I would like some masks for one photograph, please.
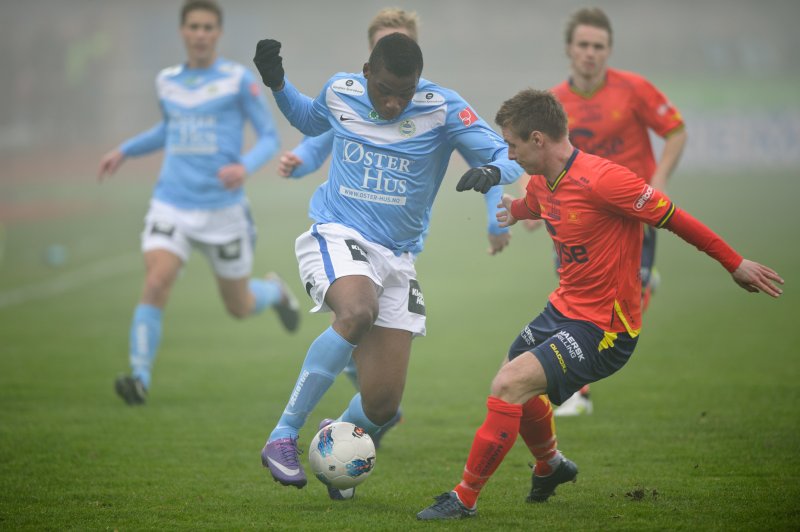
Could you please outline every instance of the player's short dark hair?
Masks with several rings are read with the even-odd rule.
[[[403,34],[393,33],[379,40],[374,47],[369,59],[369,65],[372,70],[378,70],[384,67],[396,76],[421,75],[423,67],[423,56],[419,46],[415,40]]]
[[[502,128],[508,128],[523,140],[528,140],[533,131],[540,131],[555,140],[561,140],[568,134],[567,117],[563,107],[554,95],[549,91],[530,89],[525,89],[503,103],[495,118],[495,122]]]
[[[182,26],[185,23],[187,15],[191,12],[197,10],[205,10],[214,13],[217,17],[219,26],[221,27],[223,22],[223,16],[222,9],[216,1],[212,0],[185,0],[180,13],[180,22]]]
[[[609,46],[613,41],[613,34],[611,24],[609,18],[602,9],[594,7],[584,7],[573,12],[568,19],[565,28],[565,42],[569,45],[572,41],[575,28],[579,25],[585,25],[605,30],[607,31],[609,38]]]

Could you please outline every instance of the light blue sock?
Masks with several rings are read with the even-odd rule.
[[[361,398],[361,394],[357,393],[351,400],[348,407],[340,417],[339,420],[349,422],[363,429],[372,436],[376,435],[380,430],[383,427],[374,423],[367,417],[363,409]]]
[[[334,381],[335,377],[342,371],[350,357],[355,346],[346,341],[332,327],[328,327],[310,346],[289,401],[277,425],[269,437],[269,441],[284,438],[296,438],[308,416]]]
[[[140,303],[135,309],[130,331],[129,350],[130,363],[133,376],[141,380],[145,387],[149,389],[151,378],[151,369],[160,343],[162,331],[162,310],[154,306]]]
[[[258,314],[265,309],[274,305],[280,302],[283,296],[281,286],[278,282],[266,279],[252,278],[249,282],[249,288],[255,299],[255,306],[252,314]]]

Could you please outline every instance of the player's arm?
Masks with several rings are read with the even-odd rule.
[[[315,137],[306,136],[292,151],[285,152],[279,159],[278,173],[283,177],[300,178],[319,169],[330,154],[332,149],[334,135],[332,130]]]
[[[735,282],[747,290],[753,292],[764,292],[773,297],[778,297],[782,292],[774,283],[783,284],[783,280],[770,268],[745,259],[712,230],[686,212],[678,209],[664,193],[656,189],[628,170],[614,164],[596,183],[591,191],[597,202],[604,203],[610,209],[659,228],[666,228],[719,262],[732,275]]]
[[[677,166],[687,141],[687,133],[684,127],[682,126],[677,129],[667,134],[661,156],[658,161],[656,168],[651,179],[651,185],[658,190],[665,191],[668,180]]]
[[[217,175],[225,188],[229,190],[233,190],[243,186],[247,175],[253,173],[270,159],[277,152],[279,145],[279,139],[269,111],[258,84],[249,72],[245,72],[240,83],[239,94],[239,101],[245,115],[252,125],[256,133],[257,138],[255,143],[251,149],[241,157],[240,161],[224,165],[218,170]]]
[[[241,161],[248,174],[251,174],[272,158],[278,151],[280,144],[279,137],[270,112],[260,87],[250,72],[246,72],[242,80],[240,96],[246,116],[252,125],[257,136],[257,140],[251,149],[243,155]]]
[[[281,43],[271,39],[263,39],[257,44],[254,62],[260,74],[265,85],[271,88],[277,104],[280,110],[291,124],[305,135],[317,136],[332,128],[328,120],[327,107],[323,101],[327,86],[323,90],[317,99],[313,99],[301,93],[286,79],[280,54]]]
[[[678,110],[659,89],[643,77],[634,77],[638,102],[637,112],[647,127],[666,140],[655,170],[650,180],[650,184],[657,190],[665,191],[668,180],[677,166],[684,149],[687,139],[687,134],[681,114]]]
[[[124,142],[118,147],[111,150],[102,157],[98,173],[98,180],[102,180],[114,174],[122,164],[126,158],[144,155],[163,148],[166,142],[166,125],[163,120],[152,128],[133,137]]]
[[[498,221],[501,227],[509,227],[520,220],[541,220],[541,212],[539,208],[539,202],[536,196],[531,182],[529,181],[525,192],[525,196],[516,199],[508,194],[503,194],[501,202],[498,206],[501,210],[497,214]]]

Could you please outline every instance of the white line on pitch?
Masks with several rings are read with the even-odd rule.
[[[120,256],[100,261],[83,266],[76,270],[46,281],[17,288],[0,293],[0,309],[37,300],[46,299],[87,285],[100,280],[143,269],[140,253]]]

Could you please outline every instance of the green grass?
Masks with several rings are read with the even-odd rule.
[[[0,529],[263,529],[397,530],[401,529],[568,530],[789,530],[800,524],[800,378],[797,280],[800,234],[794,215],[798,186],[792,172],[733,175],[677,175],[671,191],[674,200],[713,227],[745,255],[774,267],[787,279],[786,294],[778,301],[739,290],[721,267],[664,230],[660,235],[658,263],[664,281],[647,315],[636,355],[621,372],[593,386],[594,416],[557,421],[560,448],[581,467],[577,484],[564,486],[547,505],[526,505],[529,455],[517,444],[483,492],[475,521],[434,525],[415,522],[415,513],[458,480],[473,434],[483,419],[489,384],[505,351],[521,327],[539,312],[555,283],[547,235],[515,228],[512,247],[496,258],[485,255],[482,200],[454,192],[454,174],[442,187],[426,252],[419,258],[418,269],[429,313],[428,336],[415,342],[404,403],[405,421],[385,438],[374,473],[353,501],[333,504],[316,480],[300,491],[275,485],[260,465],[259,450],[285,403],[308,345],[328,323],[328,316],[306,316],[298,335],[286,335],[271,314],[240,322],[227,318],[204,260],[195,255],[177,285],[164,319],[164,337],[148,405],[129,409],[112,393],[113,376],[126,370],[128,325],[141,282],[138,236],[151,184],[124,176],[103,187],[71,181],[68,185],[0,184],[0,195],[20,201],[88,199],[91,208],[62,218],[7,224],[0,278],[0,295],[88,269],[97,262],[120,256],[123,265],[78,288],[0,309]],[[286,182],[264,176],[251,184],[250,195],[261,232],[256,263],[258,271],[276,269],[298,286],[292,240],[306,228],[305,207],[314,182]],[[345,378],[338,380],[300,437],[307,446],[319,418],[338,415],[353,392]],[[67,247],[67,263],[56,269],[41,261],[46,247],[55,242]]]

